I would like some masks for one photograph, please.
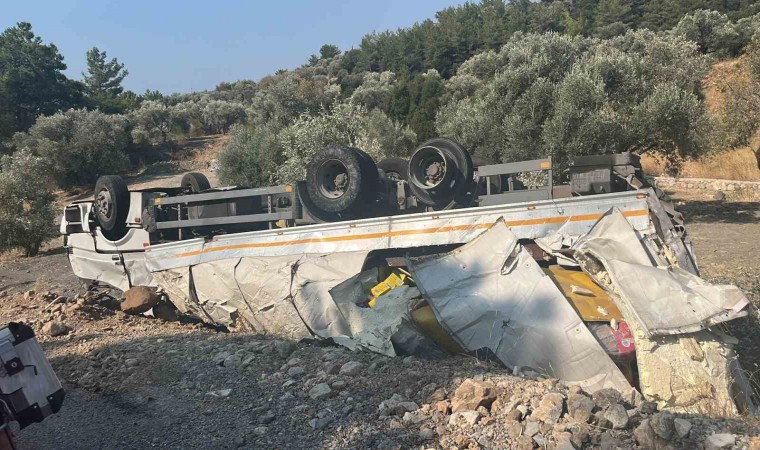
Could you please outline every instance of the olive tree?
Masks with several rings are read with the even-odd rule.
[[[564,36],[552,33],[540,35],[517,35],[497,53],[478,55],[473,62],[465,62],[456,76],[447,82],[446,100],[435,120],[439,134],[457,139],[477,155],[494,160],[510,161],[551,156],[560,168],[566,167],[574,155],[627,151],[659,151],[676,167],[682,158],[694,156],[709,149],[710,123],[701,96],[701,81],[708,68],[707,59],[699,53],[696,44],[674,35],[660,35],[647,31],[636,31],[608,40]]]
[[[126,152],[129,144],[128,121],[124,116],[106,114],[96,110],[73,109],[48,116],[41,116],[27,133],[17,133],[14,137],[14,145],[18,148],[27,148],[50,163],[51,174],[58,185],[62,187],[93,182],[101,174],[120,172],[128,167]]]
[[[219,168],[218,177],[223,184],[250,186],[260,186],[271,185],[275,183],[277,169],[282,159],[282,149],[277,134],[277,129],[271,125],[255,126],[236,124],[230,129],[231,139],[218,156]]]
[[[280,182],[290,182],[305,178],[305,168],[312,157],[327,145],[334,143],[357,147],[365,151],[376,160],[390,155],[407,154],[416,141],[416,137],[411,130],[393,123],[383,112],[378,110],[368,111],[364,107],[348,103],[337,103],[329,110],[325,108],[315,116],[302,115],[291,125],[283,129],[278,136],[283,152],[283,161],[277,173],[277,177]]]
[[[760,169],[760,34],[747,47],[744,55],[739,61],[732,76],[717,80],[719,90],[723,92],[725,101],[721,102],[718,114],[721,124],[723,143],[731,147],[751,145],[757,161],[758,168]]]
[[[228,131],[233,124],[246,122],[246,109],[241,103],[219,100],[211,100],[202,105],[201,110],[201,120],[205,131],[212,133],[224,133]]]
[[[187,126],[187,120],[185,116],[185,111],[180,110],[176,110],[159,100],[147,100],[141,103],[140,107],[131,113],[129,117],[134,126],[131,133],[134,142],[139,144],[156,145],[166,144],[169,140],[173,129],[178,128],[182,129]]]
[[[698,10],[684,16],[670,32],[697,43],[701,52],[714,54],[720,57],[734,56],[745,46],[751,37],[746,34],[741,26],[734,23],[724,14],[717,11],[705,10]]]
[[[24,249],[26,256],[33,256],[38,252],[42,243],[56,235],[54,203],[55,198],[50,188],[51,182],[49,174],[50,162],[41,157],[34,155],[30,150],[25,148],[10,156],[5,156],[0,159],[0,251],[18,248]]]
[[[393,95],[393,89],[395,81],[395,73],[388,71],[379,73],[377,72],[368,72],[364,73],[363,83],[352,93],[351,101],[368,109],[379,108],[383,110],[387,110]]]

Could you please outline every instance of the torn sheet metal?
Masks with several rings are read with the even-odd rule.
[[[664,260],[656,254],[649,253],[637,234],[620,211],[613,209],[596,223],[591,231],[577,241],[573,247],[582,265],[592,276],[602,268],[594,267],[593,259],[600,261],[616,290],[622,303],[618,305],[628,319],[636,319],[646,336],[678,334],[698,331],[719,323],[747,315],[746,307],[750,303],[739,288],[729,285],[713,285],[677,266],[662,266]]]
[[[349,333],[350,326],[343,318],[329,291],[335,286],[357,274],[367,256],[366,251],[325,255],[296,255],[277,257],[256,257],[235,258],[206,262],[187,267],[154,272],[155,280],[167,293],[171,301],[183,312],[192,314],[207,322],[239,329],[258,331],[282,338],[295,340],[314,335],[322,337],[341,336]]]
[[[507,367],[523,366],[580,386],[590,392],[609,387],[626,393],[632,389],[624,376],[598,343],[552,281],[541,269],[526,250],[517,243],[517,239],[503,220],[499,220],[488,230],[471,242],[443,256],[417,261],[407,261],[419,288],[435,312],[439,321],[466,350],[490,349]]]
[[[352,285],[353,279],[348,282],[335,287],[331,292],[345,321],[349,325],[350,331],[345,335],[333,337],[335,341],[352,349],[360,348],[389,356],[396,356],[391,337],[398,332],[404,322],[409,322],[408,311],[410,300],[421,295],[416,288],[404,285],[389,292],[378,298],[375,308],[361,307],[356,304],[366,295],[350,295],[358,292]]]

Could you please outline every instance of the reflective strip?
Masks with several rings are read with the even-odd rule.
[[[290,241],[238,244],[206,248],[199,250],[181,253],[167,258],[181,258],[216,252],[231,250],[286,246],[313,243],[321,243],[373,239],[422,234],[441,233],[455,231],[468,231],[478,229],[486,229],[492,226],[492,223],[473,224],[437,227],[432,228],[404,230],[328,237],[299,239]],[[510,221],[506,222],[509,227],[529,226],[547,224],[563,223],[567,221],[574,222],[598,220],[604,215],[600,213],[572,216],[558,216],[552,217]],[[650,213],[647,209],[622,212],[625,217],[645,216]]]

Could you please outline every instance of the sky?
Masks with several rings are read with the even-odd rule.
[[[456,0],[384,0],[380,1],[344,0],[237,1],[113,0],[9,0],[3,2],[0,29],[5,29],[21,21],[30,22],[36,35],[57,46],[68,67],[65,73],[70,78],[79,79],[86,68],[85,52],[94,46],[126,65],[130,73],[123,83],[125,88],[141,93],[148,89],[166,93],[211,90],[220,82],[247,79],[256,80],[281,68],[290,69],[300,66],[325,43],[336,44],[342,51],[358,46],[363,36],[372,31],[394,30],[434,16],[435,12],[452,5],[464,3]]]

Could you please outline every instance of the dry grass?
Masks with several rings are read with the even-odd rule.
[[[760,181],[760,170],[757,166],[757,162],[753,152],[749,147],[728,150],[712,155],[706,156],[696,160],[684,162],[682,171],[678,176],[692,178],[727,179],[731,180],[752,181]],[[645,155],[640,159],[645,173],[654,176],[669,176],[665,171],[663,161],[655,155]]]

